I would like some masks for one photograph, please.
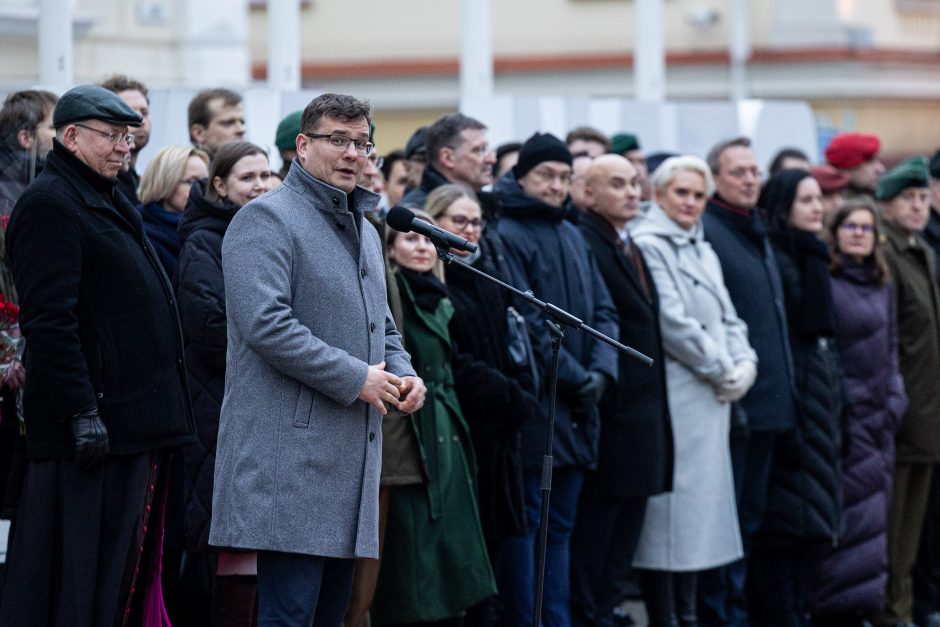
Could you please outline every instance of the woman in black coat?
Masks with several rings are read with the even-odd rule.
[[[754,623],[766,626],[808,626],[806,614],[806,581],[807,557],[814,546],[837,544],[842,530],[842,499],[841,466],[843,386],[834,346],[835,316],[829,280],[829,256],[826,245],[817,235],[822,231],[824,214],[819,184],[806,170],[783,170],[767,181],[758,204],[767,211],[772,243],[782,279],[797,393],[797,422],[795,428],[782,434],[777,442],[765,517],[755,542],[750,580],[751,615]]]
[[[195,183],[187,207],[179,223],[181,246],[177,278],[177,288],[190,390],[199,443],[184,450],[184,465],[186,485],[184,511],[187,545],[191,553],[204,553],[208,548],[216,444],[224,387],[227,333],[225,299],[221,257],[222,240],[228,225],[240,207],[264,192],[269,175],[267,158],[262,149],[248,142],[235,142],[222,146],[211,162],[207,184]],[[249,591],[227,584],[243,580],[226,579],[218,581],[219,607],[224,609],[243,604],[244,612],[251,612],[254,598],[253,581],[248,584]],[[255,565],[236,559],[234,554],[220,554],[218,574],[251,575]]]
[[[446,265],[446,279],[455,312],[449,326],[455,349],[452,362],[459,402],[470,428],[479,468],[479,492],[480,514],[491,560],[497,564],[496,548],[506,537],[526,532],[523,493],[520,429],[525,420],[539,411],[535,391],[534,362],[524,355],[522,360],[514,362],[509,346],[508,310],[513,304],[510,293],[456,263]],[[425,208],[441,227],[480,245],[476,253],[457,252],[463,262],[506,281],[508,276],[501,254],[499,235],[492,229],[484,234],[481,208],[472,191],[455,183],[437,187],[429,196]]]

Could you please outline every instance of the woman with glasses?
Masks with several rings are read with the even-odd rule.
[[[828,228],[832,293],[835,310],[835,339],[841,358],[850,406],[848,413],[848,440],[842,451],[843,508],[845,525],[838,547],[826,549],[815,557],[809,587],[809,602],[815,625],[822,627],[862,627],[864,615],[882,610],[887,579],[887,535],[894,462],[895,432],[908,403],[899,367],[895,290],[883,252],[875,207],[866,199],[851,200],[835,213]]]
[[[707,163],[695,156],[680,156],[665,160],[650,178],[655,198],[645,216],[630,222],[630,235],[642,252],[659,297],[659,318],[665,361],[667,402],[672,422],[674,442],[673,490],[648,499],[645,520],[633,561],[652,627],[697,626],[696,592],[698,572],[728,564],[742,557],[729,444],[732,403],[743,397],[755,380],[757,357],[748,342],[746,325],[738,316],[726,288],[718,258],[704,236],[701,218],[714,184]]]
[[[168,146],[157,153],[142,176],[138,193],[141,203],[139,209],[147,236],[168,276],[172,279],[175,274],[180,247],[178,232],[179,219],[186,207],[193,182],[204,180],[208,174],[209,157],[205,152],[196,148],[180,146]]]
[[[248,202],[264,193],[270,173],[267,156],[261,148],[248,142],[232,142],[219,148],[211,163],[206,184],[194,182],[187,206],[179,224],[181,246],[177,280],[178,305],[184,337],[189,386],[199,443],[184,450],[184,473],[186,482],[184,512],[187,547],[197,560],[200,556],[214,567],[217,616],[218,626],[250,625],[256,602],[254,554],[240,554],[221,551],[207,559],[217,435],[224,389],[227,337],[226,307],[221,258],[221,248],[224,235],[236,212]]]
[[[830,257],[826,245],[819,237],[823,230],[824,210],[820,185],[808,171],[791,169],[778,172],[766,182],[757,205],[767,210],[769,232],[782,283],[793,365],[796,405],[796,425],[777,436],[764,518],[755,539],[749,575],[750,615],[755,624],[770,626],[807,626],[807,569],[810,555],[824,547],[838,545],[843,523],[841,462],[844,388],[834,343],[838,323],[830,282]]]
[[[403,233],[388,229],[386,235],[388,255],[402,298],[403,330],[413,367],[428,388],[424,407],[413,414],[411,423],[417,437],[424,473],[422,483],[394,487],[391,491],[382,563],[372,613],[372,624],[423,624],[460,625],[467,610],[495,594],[495,586],[479,516],[475,485],[476,470],[472,442],[455,392],[455,374],[451,366],[452,342],[448,327],[454,313],[434,246],[427,237],[413,232]],[[433,219],[422,211],[415,211],[417,217],[433,224]],[[490,390],[477,390],[477,394],[488,395]]]
[[[498,563],[498,547],[506,538],[526,532],[521,451],[521,425],[528,419],[538,417],[534,358],[531,352],[513,353],[514,340],[527,339],[525,326],[509,329],[519,321],[512,316],[518,308],[509,292],[456,263],[449,263],[445,269],[449,294],[455,311],[448,327],[454,344],[453,366],[458,399],[470,429],[478,464],[480,514],[491,562]],[[426,210],[441,227],[480,246],[476,252],[454,251],[464,263],[503,280],[511,280],[502,258],[501,241],[494,229],[486,230],[480,205],[474,193],[463,185],[445,184],[432,191],[426,202]]]

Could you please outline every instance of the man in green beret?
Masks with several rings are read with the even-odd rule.
[[[611,139],[611,153],[620,155],[625,157],[630,161],[637,173],[641,188],[641,201],[646,202],[651,199],[651,189],[649,183],[649,171],[646,159],[644,153],[641,148],[638,137],[630,133],[617,133]]]
[[[275,145],[279,151],[282,162],[282,166],[277,175],[283,180],[286,176],[292,162],[297,155],[296,146],[296,140],[301,130],[301,123],[302,111],[298,110],[291,113],[284,117],[278,125],[276,130]]]
[[[885,254],[896,286],[899,363],[909,403],[897,429],[894,483],[890,512],[888,545],[889,575],[883,612],[869,620],[876,625],[912,624],[912,576],[931,485],[933,464],[940,461],[940,388],[937,384],[937,373],[940,368],[940,296],[935,271],[936,261],[934,252],[921,236],[930,216],[929,173],[925,157],[915,157],[900,164],[880,179],[876,194],[882,205],[886,237]]]
[[[62,95],[51,116],[56,135],[44,169],[16,201],[7,230],[7,252],[20,301],[19,324],[26,341],[26,380],[22,398],[29,460],[24,491],[9,551],[7,577],[0,609],[0,625],[95,625],[142,624],[144,602],[157,620],[164,612],[159,586],[168,450],[196,442],[183,365],[182,341],[172,286],[144,234],[139,213],[114,186],[133,142],[128,129],[140,125],[143,117],[112,92],[98,85],[80,85]]]

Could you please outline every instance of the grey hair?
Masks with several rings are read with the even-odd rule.
[[[679,172],[685,171],[700,174],[706,182],[706,195],[711,196],[714,191],[714,182],[711,171],[705,161],[695,155],[682,155],[666,159],[654,172],[649,182],[654,190],[661,191],[668,187],[673,181]]]
[[[718,174],[720,170],[720,157],[723,152],[732,147],[742,147],[749,148],[753,145],[751,141],[748,137],[742,136],[721,141],[711,148],[706,158],[707,164],[713,174]]]

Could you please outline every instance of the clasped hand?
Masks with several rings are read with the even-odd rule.
[[[721,402],[735,402],[743,398],[754,382],[756,378],[756,365],[748,359],[737,363],[726,377],[715,386],[716,399]]]
[[[420,377],[412,376],[399,377],[384,370],[386,365],[384,361],[379,364],[369,366],[366,379],[357,398],[370,404],[378,410],[381,415],[387,415],[386,402],[403,413],[410,414],[420,409],[424,403],[426,392],[426,388]]]

